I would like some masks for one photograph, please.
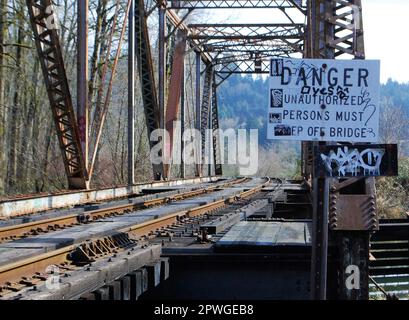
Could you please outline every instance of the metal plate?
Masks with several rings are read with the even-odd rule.
[[[341,144],[332,146],[328,145],[314,147],[314,177],[334,177],[338,178],[353,177],[393,176],[398,175],[397,144],[378,144],[352,145]]]
[[[376,216],[376,205],[375,198],[371,195],[334,195],[331,195],[330,204],[329,221],[331,230],[379,230],[379,222]]]

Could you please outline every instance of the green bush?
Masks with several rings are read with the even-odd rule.
[[[409,157],[404,158],[400,158],[398,164],[399,175],[395,177],[381,177],[376,179],[377,197],[377,202],[378,212],[381,218],[406,218],[409,211]]]

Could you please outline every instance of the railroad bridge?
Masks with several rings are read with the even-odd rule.
[[[270,74],[270,59],[277,57],[365,59],[361,0],[202,0],[166,1],[122,0],[126,10],[120,41],[128,34],[128,185],[103,189],[93,189],[92,177],[108,106],[104,105],[92,134],[89,133],[87,88],[88,56],[88,0],[78,1],[78,70],[76,111],[70,94],[58,30],[53,22],[52,0],[26,0],[27,6],[70,190],[58,193],[23,196],[2,200],[0,206],[0,299],[85,299],[90,300],[209,299],[341,299],[398,298],[408,290],[406,278],[409,273],[408,221],[379,221],[376,211],[376,197],[373,178],[321,179],[314,175],[314,142],[302,142],[302,180],[267,177],[225,177],[220,160],[221,154],[217,92],[223,82],[233,74]],[[135,180],[135,87],[140,87],[148,135],[161,128],[173,133],[174,120],[186,121],[185,67],[187,54],[195,56],[194,100],[195,128],[202,133],[202,141],[195,148],[194,174],[189,176],[184,162],[180,164],[179,177],[173,178],[170,162],[152,163],[152,182],[143,184]],[[254,23],[186,23],[190,14],[205,9],[215,13],[218,9],[246,10]],[[176,144],[186,145],[172,133],[150,143],[151,150],[163,143],[163,159],[169,159]],[[257,12],[268,9],[283,15],[286,23],[257,24]],[[157,50],[152,50],[150,34],[154,31],[159,40]],[[148,17],[158,18],[155,30],[148,26]],[[215,133],[207,142],[204,133],[209,129]],[[119,53],[110,67],[114,75]]]

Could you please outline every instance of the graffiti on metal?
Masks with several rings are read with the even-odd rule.
[[[343,145],[337,145],[335,146],[322,146],[317,149],[315,157],[316,163],[316,172],[319,176],[336,177],[340,178],[347,177],[364,177],[390,175],[397,175],[397,145],[357,145],[353,146]]]

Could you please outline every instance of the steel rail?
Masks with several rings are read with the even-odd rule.
[[[218,188],[220,188],[244,182],[247,178],[241,178],[221,184],[219,184],[202,189],[193,190],[173,195],[148,200],[138,203],[128,204],[93,210],[78,214],[73,214],[47,219],[25,223],[0,228],[0,243],[6,241],[14,240],[20,237],[25,237],[31,234],[34,235],[44,232],[50,232],[64,228],[68,226],[76,225],[82,222],[88,222],[97,220],[112,216],[113,215],[122,215],[134,211],[165,204],[172,201],[176,201],[197,196],[206,193],[212,192]]]
[[[76,248],[76,245],[70,245],[59,249],[55,250],[36,256],[9,264],[0,266],[0,289],[3,288],[7,289],[12,283],[21,279],[27,281],[29,277],[40,280],[44,277],[44,272],[49,266],[62,264],[67,261],[68,254]],[[23,283],[21,287],[27,287]]]
[[[0,298],[2,295],[2,289],[8,292],[12,291],[17,292],[27,287],[34,286],[36,282],[45,281],[49,275],[44,272],[49,266],[58,265],[67,270],[73,270],[78,267],[71,264],[69,257],[71,253],[82,244],[74,244],[36,256],[25,259],[1,266],[0,267]],[[180,221],[182,217],[191,218],[203,215],[223,208],[228,205],[236,202],[241,199],[247,198],[259,192],[271,182],[267,177],[265,182],[248,190],[240,192],[225,199],[223,199],[207,204],[198,206],[188,210],[184,210],[156,219],[147,222],[136,224],[127,228],[115,230],[118,234],[128,233],[132,237],[138,237],[149,236],[162,227],[168,227]],[[186,223],[190,223],[189,218]],[[91,241],[97,239],[87,239]]]

